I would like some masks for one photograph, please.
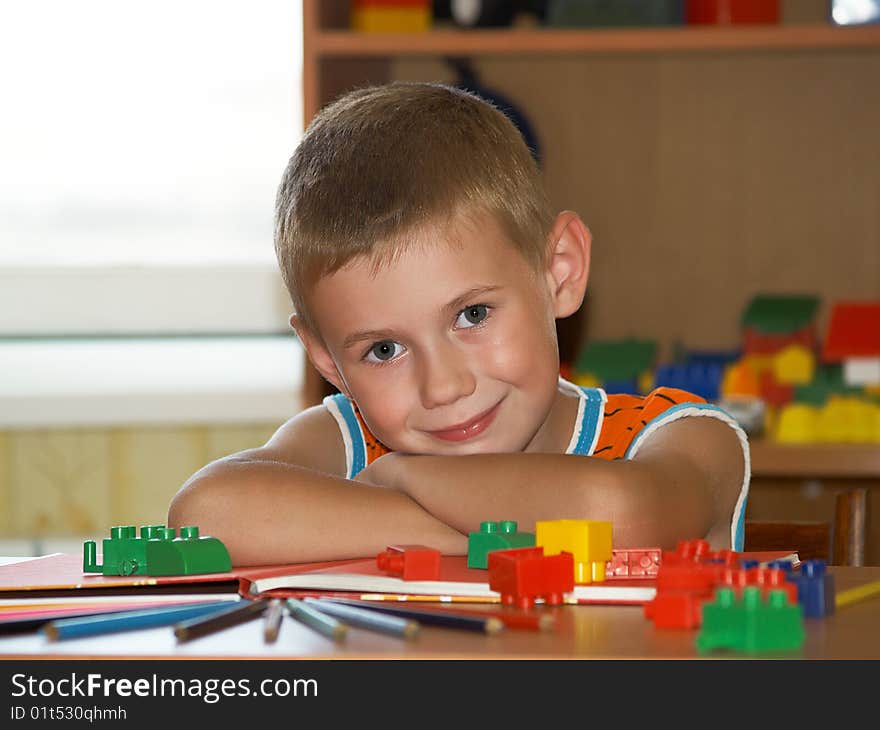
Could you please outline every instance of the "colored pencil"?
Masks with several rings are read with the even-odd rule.
[[[336,641],[344,639],[347,634],[347,625],[336,618],[318,611],[302,601],[295,598],[287,598],[286,603],[288,611],[292,617],[321,634]]]
[[[880,581],[876,581],[843,591],[837,594],[835,601],[836,608],[839,608],[880,594]]]
[[[357,601],[349,599],[327,598],[324,601],[362,608],[367,610],[414,620],[421,624],[491,634],[495,634],[505,629],[505,625],[498,617],[441,610],[426,610],[365,601]]]
[[[263,634],[265,643],[272,643],[276,641],[278,637],[283,617],[283,607],[280,599],[271,599],[269,602],[265,612],[265,620]]]
[[[266,611],[268,600],[261,599],[256,601],[247,600],[238,605],[231,607],[226,607],[209,614],[182,621],[174,625],[174,633],[179,643],[211,634],[261,616]]]
[[[156,608],[110,613],[51,621],[43,626],[43,631],[49,640],[53,641],[70,638],[74,638],[169,625],[181,620],[207,615],[229,607],[229,601],[212,601],[193,605]]]
[[[538,630],[551,630],[555,624],[555,616],[549,613],[536,613],[503,608],[484,611],[469,608],[466,604],[484,604],[491,603],[482,598],[468,597],[475,600],[455,600],[451,601],[439,600],[437,595],[427,596],[367,593],[361,594],[355,599],[342,599],[346,600],[359,600],[365,602],[396,605],[398,604],[417,605],[418,609],[439,611],[445,609],[440,606],[455,605],[455,612],[484,616],[494,616],[503,622],[506,627],[513,629]],[[337,596],[325,596],[329,598],[337,598]]]
[[[335,603],[323,598],[307,598],[302,599],[320,612],[339,618],[350,625],[370,630],[389,634],[407,639],[413,638],[418,634],[420,626],[416,621],[395,616],[387,616],[367,609]]]

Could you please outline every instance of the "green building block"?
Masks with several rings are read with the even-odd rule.
[[[765,334],[787,334],[795,332],[813,324],[819,304],[819,296],[809,295],[799,296],[777,295],[757,295],[749,303],[741,319],[741,327],[750,328]]]
[[[741,599],[737,599],[733,589],[727,587],[717,589],[714,601],[703,605],[701,630],[696,639],[697,650],[702,654],[717,649],[729,649],[735,651],[750,653],[769,651],[788,651],[798,649],[803,645],[805,638],[802,606],[789,602],[787,594],[781,590],[770,590],[766,601],[762,599],[760,586],[744,587]]]
[[[655,364],[657,349],[656,341],[630,338],[620,340],[590,341],[583,347],[576,360],[574,370],[578,375],[591,375],[601,382],[637,379],[643,372],[652,370]]]
[[[488,569],[488,552],[495,550],[509,549],[535,546],[535,533],[518,532],[516,521],[485,521],[480,523],[480,532],[469,532],[467,567],[472,568]]]
[[[159,525],[142,526],[138,537],[134,525],[111,527],[111,536],[103,540],[102,554],[103,564],[98,566],[95,540],[84,542],[83,572],[99,572],[105,575],[141,575],[156,576],[189,575],[220,572],[228,572],[231,568],[231,560],[226,548],[220,540],[214,537],[200,536],[198,526],[181,527],[179,536],[175,535],[175,529]]]

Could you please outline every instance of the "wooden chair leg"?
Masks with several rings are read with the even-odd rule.
[[[867,488],[853,488],[840,493],[836,497],[833,561],[835,565],[863,566],[865,558],[865,524],[867,493]]]

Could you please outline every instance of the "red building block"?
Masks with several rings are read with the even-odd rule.
[[[771,371],[766,370],[761,373],[759,377],[761,392],[761,397],[767,404],[778,408],[786,405],[790,403],[794,400],[794,385],[778,382]]]
[[[818,348],[818,339],[813,326],[809,326],[788,334],[776,334],[762,333],[750,328],[746,328],[743,333],[743,340],[742,351],[743,355],[766,355],[775,354],[791,344],[800,344],[813,353]]]
[[[440,551],[423,545],[389,545],[385,551],[377,555],[377,567],[381,570],[399,576],[404,580],[439,580],[440,560],[441,555]]]
[[[761,590],[762,600],[768,600],[768,594],[771,589],[784,591],[790,603],[798,603],[797,585],[787,580],[787,575],[784,570],[777,568],[756,567],[747,569],[733,568],[724,568],[717,584],[733,588],[738,599],[742,597],[742,590],[748,586],[758,586]]]
[[[662,558],[663,564],[699,563],[705,563],[710,561],[728,566],[735,566],[741,556],[737,552],[727,549],[716,551],[710,551],[708,540],[702,539],[679,541],[674,551],[663,551]]]
[[[653,600],[644,605],[645,616],[654,623],[656,628],[695,628],[700,625],[702,604],[713,598],[715,587],[719,583],[722,573],[727,569],[722,563],[694,562],[679,557],[679,562],[664,562],[657,574],[657,592]]]
[[[715,25],[748,24],[778,24],[781,17],[780,0],[686,0],[685,7],[685,15],[687,24],[708,24]]]
[[[543,547],[528,547],[515,549],[491,551],[488,555],[489,589],[500,593],[502,604],[515,605],[524,609],[531,607],[537,599],[542,599],[546,605],[560,605],[563,601],[563,594],[570,592],[574,589],[574,557],[572,553],[565,552],[545,557]]]
[[[833,305],[828,332],[822,351],[822,360],[831,363],[839,362],[854,357],[871,358],[880,356],[880,301],[867,301],[863,302],[839,302]]]
[[[606,580],[613,579],[642,579],[656,576],[661,562],[662,552],[661,548],[622,548],[620,549],[612,549],[612,558],[606,564]]]

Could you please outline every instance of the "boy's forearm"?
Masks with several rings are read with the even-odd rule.
[[[627,461],[614,461],[560,454],[526,454],[520,453],[459,456],[397,455],[395,487],[411,496],[440,520],[465,534],[479,529],[480,521],[516,520],[521,530],[532,531],[536,521],[562,518],[604,520],[613,522],[615,545],[673,546],[672,532],[686,530],[691,519],[686,504],[689,495],[676,493],[674,485],[662,485],[640,464]],[[678,515],[669,515],[679,504],[683,505]]]
[[[168,517],[169,526],[198,525],[202,534],[214,536],[223,541],[229,551],[234,565],[252,565],[318,561],[374,556],[392,543],[427,543],[449,554],[463,554],[467,549],[465,537],[426,512],[418,503],[404,493],[373,487],[279,462],[242,460],[229,457],[209,465],[192,477],[172,502]]]

